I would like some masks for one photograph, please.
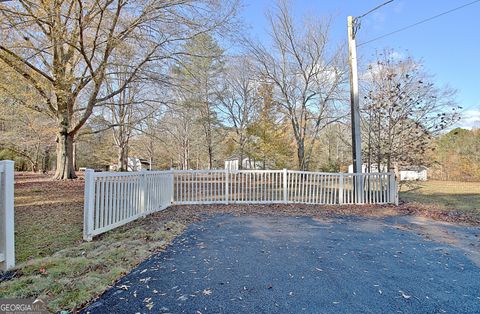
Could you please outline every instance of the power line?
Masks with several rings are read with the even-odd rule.
[[[367,44],[372,42],[389,36],[400,32],[416,26],[427,22],[442,16],[461,9],[465,7],[469,6],[478,2],[480,2],[480,0],[477,0],[470,2],[458,7],[449,10],[436,15],[420,21],[415,23],[396,30],[378,37],[372,39],[362,43],[360,43],[357,47]]]
[[[376,10],[394,1],[395,0],[388,0],[390,1],[386,1],[386,2],[381,4],[365,13],[364,14],[357,17],[356,18],[356,19],[360,19],[371,13]]]
[[[357,17],[354,17],[353,20],[353,35],[352,35],[355,39],[357,33],[361,26],[361,19],[371,13],[390,3],[394,1],[395,0],[389,0],[377,6],[365,13]]]

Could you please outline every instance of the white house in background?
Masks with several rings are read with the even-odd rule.
[[[427,172],[428,168],[424,166],[404,166],[406,167],[401,167],[399,172],[401,181],[427,181]],[[388,172],[386,165],[381,165],[379,170],[377,164],[371,164],[371,173],[382,172]],[[362,164],[362,173],[368,173],[368,168],[367,164]],[[353,165],[351,164],[348,168],[348,173],[353,173]]]
[[[242,166],[242,169],[247,170],[258,170],[263,169],[263,162],[247,157],[243,158],[241,161],[239,156],[233,156],[225,160],[224,167],[225,170],[239,170],[240,168],[240,162]]]
[[[424,166],[412,166],[408,167],[402,167],[400,171],[400,180],[403,181],[426,181],[427,179],[427,170],[428,168]]]
[[[387,169],[386,165],[380,165],[380,169],[379,169],[377,164],[371,164],[371,170],[370,172],[374,173],[381,172],[388,172]],[[362,167],[362,173],[366,173],[369,172],[368,170],[368,166],[367,164],[363,164]],[[351,173],[353,173],[353,164],[350,164],[348,168],[348,172]]]
[[[127,171],[131,172],[134,171],[149,170],[150,168],[150,163],[148,160],[142,159],[135,157],[128,157],[127,166]],[[118,171],[120,168],[119,164],[111,164],[109,168],[110,171]]]

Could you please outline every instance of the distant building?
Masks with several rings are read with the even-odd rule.
[[[242,166],[241,168],[245,170],[256,170],[263,169],[263,162],[253,159],[249,157],[245,157],[241,161],[239,156],[233,156],[225,160],[225,164],[224,169],[227,170],[239,170],[240,168],[240,162]]]
[[[378,164],[371,164],[370,167],[371,173],[384,172],[388,172],[387,169],[386,165],[380,165],[380,169],[378,168]],[[368,166],[367,164],[363,164],[362,167],[362,173],[368,173]],[[348,172],[351,173],[353,173],[353,164],[350,164],[348,168]]]
[[[424,166],[412,166],[408,167],[402,167],[400,171],[400,180],[403,181],[426,181],[427,179],[427,172],[428,168]]]
[[[401,181],[427,181],[427,172],[428,168],[424,166],[405,166],[400,168],[399,172]],[[379,170],[377,164],[371,164],[371,173],[384,172],[388,172],[386,165],[381,164]],[[363,163],[362,168],[362,173],[368,173],[368,165]],[[353,165],[351,164],[348,168],[348,173],[353,173]]]
[[[148,160],[135,157],[128,157],[127,166],[127,171],[131,172],[133,171],[150,170],[150,163]],[[120,169],[120,165],[118,164],[111,164],[109,168],[110,171],[119,171]]]

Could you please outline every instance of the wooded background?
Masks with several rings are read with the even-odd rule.
[[[105,170],[109,165],[117,164],[120,171],[126,171],[128,156],[151,160],[153,169],[200,169],[223,168],[224,160],[232,156],[260,161],[268,170],[281,168],[343,172],[351,162],[347,53],[345,45],[329,39],[329,17],[294,20],[288,2],[280,1],[267,15],[270,27],[269,44],[251,38],[238,13],[241,3],[235,0],[172,0],[166,1],[86,0],[14,1],[0,3],[0,159],[14,159],[18,171],[55,171],[54,178],[61,179],[75,178],[75,169],[85,167]],[[447,86],[439,86],[420,61],[411,56],[401,58],[387,47],[368,60],[361,60],[362,67],[360,75],[363,160],[369,164],[385,165],[389,168],[417,165],[430,166],[429,177],[447,180],[480,180],[480,130],[451,129],[460,118],[462,109],[456,102],[456,92]]]

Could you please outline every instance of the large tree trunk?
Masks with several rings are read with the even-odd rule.
[[[118,150],[118,155],[119,167],[119,171],[123,172],[128,171],[128,148],[127,144],[121,144]]]
[[[305,149],[304,144],[302,140],[298,140],[300,141],[297,141],[297,150],[298,166],[300,171],[307,171],[308,167],[308,166],[305,161]]]
[[[61,130],[57,136],[57,142],[56,153],[57,157],[56,166],[56,171],[54,177],[56,179],[72,179],[76,178],[75,170],[74,165],[74,154],[73,149],[74,137],[65,130]]]

